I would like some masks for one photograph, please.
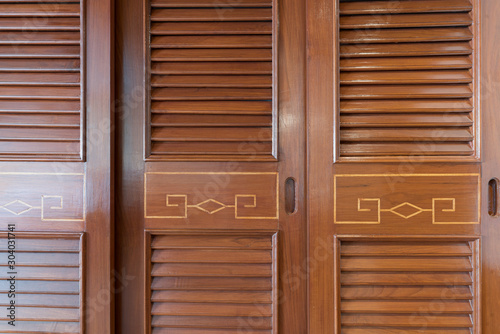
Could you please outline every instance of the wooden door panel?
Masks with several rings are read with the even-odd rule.
[[[489,180],[484,177],[484,160],[495,166],[495,154],[486,154],[481,135],[487,127],[480,122],[487,112],[490,124],[496,122],[493,113],[481,104],[494,98],[481,96],[481,66],[481,29],[497,30],[485,17],[479,1],[341,1],[308,3],[308,41],[310,57],[308,61],[309,193],[310,254],[320,254],[311,259],[315,266],[310,275],[310,333],[364,334],[373,333],[495,333],[491,326],[484,327],[488,314],[498,308],[498,302],[481,302],[488,292],[481,288],[485,263],[480,256],[484,225],[492,217],[486,217],[485,204],[489,200],[484,190]],[[491,260],[487,282],[497,279],[495,266]]]
[[[111,144],[109,130],[103,124],[111,125],[111,74],[110,43],[111,39],[110,2],[89,0],[51,1],[26,1],[0,4],[0,166],[0,237],[3,246],[0,250],[1,304],[6,308],[14,302],[15,308],[1,315],[0,333],[111,333],[111,238],[110,234],[111,222]]]
[[[121,333],[269,333],[305,333],[306,329],[306,269],[300,266],[306,262],[306,228],[304,198],[305,125],[304,120],[305,28],[304,3],[254,0],[218,3],[203,1],[124,0],[117,8],[117,41],[118,95],[123,102],[119,108],[117,133],[118,205],[116,234],[118,247],[117,267],[129,269],[136,278],[117,297],[117,331]],[[287,179],[290,196],[285,200],[285,184]]]

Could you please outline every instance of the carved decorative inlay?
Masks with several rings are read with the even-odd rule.
[[[145,210],[146,218],[184,219],[189,218],[197,218],[204,219],[202,215],[210,215],[222,219],[278,219],[278,174],[273,172],[267,173],[248,173],[242,172],[222,173],[189,172],[185,173],[145,173]]]
[[[0,220],[3,218],[10,219],[18,217],[29,218],[39,217],[43,221],[71,221],[80,222],[84,221],[85,213],[85,175],[78,173],[10,173],[0,173],[0,180],[2,187],[0,190]],[[29,191],[24,191],[19,189],[26,189],[26,185],[29,185]]]
[[[479,224],[480,174],[402,174],[398,175],[378,174],[353,174],[351,175],[336,175],[334,183],[334,218],[336,224],[379,224],[386,220],[404,219],[409,221],[414,218],[434,224]],[[447,186],[443,188],[443,182],[446,182]],[[383,215],[388,212],[393,215]]]

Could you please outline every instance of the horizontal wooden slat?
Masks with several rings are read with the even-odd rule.
[[[383,300],[392,299],[397,300],[399,299],[406,300],[468,300],[473,298],[471,289],[467,286],[415,286],[393,286],[389,285],[379,286],[373,285],[371,286],[354,286],[342,287],[341,293],[341,297],[346,300]]]
[[[464,142],[473,140],[473,135],[467,127],[462,128],[434,128],[430,129],[414,128],[407,128],[403,131],[399,128],[394,128],[382,129],[378,128],[354,129],[347,128],[343,129],[340,135],[342,141],[347,142],[357,142],[400,141],[406,142],[423,141],[436,141],[445,142],[462,141]],[[437,253],[434,255],[438,255],[441,253]]]
[[[22,333],[26,334],[39,333],[64,334],[81,333],[80,328],[80,324],[77,322],[73,322],[59,323],[48,321],[20,321],[18,324],[16,321],[16,328],[13,332],[12,327],[9,325],[7,321],[0,321],[0,330],[4,333]]]
[[[44,308],[26,307],[22,307],[18,312],[16,319],[16,324],[18,320],[19,322],[32,321],[46,321],[69,322],[78,321],[80,316],[79,309],[69,308]],[[9,321],[10,319],[6,318],[5,315],[0,315],[0,321]]]
[[[49,268],[45,267],[22,267],[22,275],[24,280],[50,280],[59,281],[78,280],[80,276],[79,268],[75,267],[53,267]],[[4,274],[0,272],[0,279],[5,279],[11,277],[6,274],[6,270],[4,270]],[[1,141],[0,143],[0,149],[1,147]],[[4,266],[3,269],[7,269]]]
[[[271,88],[272,84],[272,76],[268,75],[239,76],[211,75],[192,75],[188,76],[178,75],[160,76],[154,75],[151,80],[151,87],[214,87],[237,88]]]
[[[76,31],[80,30],[80,19],[77,17],[46,17],[42,19],[34,19],[30,20],[30,30],[37,31],[41,31],[48,30],[53,31],[66,30]],[[26,17],[0,17],[0,31],[17,31],[15,30],[26,31],[27,29],[27,22]]]
[[[44,31],[28,34],[21,32],[12,32],[5,34],[0,33],[0,45],[32,44],[35,45],[80,45],[80,33],[78,32],[67,31],[49,32]]]
[[[63,252],[78,253],[80,250],[80,243],[79,239],[75,238],[54,237],[48,238],[36,237],[36,238],[24,235],[17,235],[16,242],[16,252],[22,253],[23,252],[30,252],[34,251],[43,252]]]
[[[443,334],[444,329],[446,334],[470,334],[470,328],[438,328],[423,328],[413,329],[408,327],[404,328],[404,334]],[[401,329],[395,328],[370,328],[367,327],[363,328],[345,328],[342,330],[342,334],[399,334]]]
[[[230,128],[224,127],[216,128],[200,127],[202,128],[189,127],[184,128],[157,128],[153,129],[152,136],[153,140],[186,141],[255,141],[268,141],[272,140],[272,132],[270,128],[248,128],[243,131],[239,128]]]
[[[254,88],[250,89],[228,88],[159,88],[154,90],[150,97],[155,101],[188,100],[247,100],[268,100],[272,98],[272,89]]]
[[[37,142],[29,141],[30,142],[20,141],[0,141],[0,150],[1,154],[21,155],[26,154],[31,154],[35,155],[39,154],[56,155],[61,154],[72,155],[78,155],[80,148],[80,144],[77,142],[45,142],[41,141]]]
[[[197,127],[214,126],[237,127],[237,126],[244,127],[270,127],[272,124],[272,116],[250,115],[197,115],[167,114],[165,115],[152,115],[152,127],[161,127],[159,126],[168,127],[188,126]]]
[[[471,44],[468,42],[441,42],[439,43],[403,43],[399,44],[395,43],[391,44],[342,44],[340,47],[340,57],[343,58],[380,57],[405,57],[428,56],[439,56],[469,55],[473,52]]]
[[[468,84],[456,85],[447,85],[443,84],[437,85],[401,85],[379,85],[375,86],[371,85],[366,85],[344,86],[340,88],[340,99],[353,99],[357,100],[366,99],[415,99],[420,98],[424,99],[441,98],[449,99],[452,98],[470,98],[474,95]]]
[[[460,285],[468,285],[472,284],[472,278],[470,274],[466,272],[460,273],[461,272],[455,273],[450,272],[442,273],[421,273],[417,272],[395,273],[386,273],[374,272],[370,273],[362,272],[344,272],[341,276],[341,283],[346,286],[371,285],[399,285],[406,286],[417,285],[424,286],[428,285],[441,286],[446,286],[451,284]]]
[[[153,36],[151,40],[151,48],[206,48],[210,49],[225,48],[270,48],[272,45],[272,37],[267,35],[247,35],[243,37],[236,35],[225,36],[217,35],[215,36],[211,35],[205,36],[201,35],[199,36]]]
[[[434,84],[467,83],[471,83],[473,79],[470,71],[466,70],[448,70],[444,71],[393,71],[371,72],[347,72],[343,71],[340,75],[340,82],[342,85],[367,84],[395,84],[399,85],[404,84]],[[412,87],[406,87],[409,89]]]
[[[181,250],[155,250],[152,255],[151,261],[154,263],[158,262],[161,263],[238,263],[270,263],[272,260],[272,255],[270,251],[262,250],[209,250],[205,249],[199,250],[189,250],[183,249]]]
[[[265,304],[256,304],[252,305],[242,304],[224,304],[210,303],[206,304],[198,303],[154,303],[151,310],[151,315],[170,315],[193,316],[227,316],[244,317],[248,316],[255,317],[267,317],[272,316],[272,306]]]
[[[189,62],[162,62],[160,63],[154,63],[152,67],[152,74],[156,74],[171,75],[175,74],[182,75],[253,75],[272,74],[272,64],[268,62],[197,62],[193,63]]]
[[[0,3],[0,17],[11,16],[18,16],[23,17],[27,16],[42,17],[51,17],[64,16],[68,17],[80,15],[80,4],[63,4],[65,3],[56,4],[50,5],[52,4],[34,3],[35,4],[23,3],[11,4]]]
[[[32,293],[51,294],[49,293],[60,294],[78,294],[80,289],[79,282],[77,281],[50,281],[16,280],[16,289],[21,292],[27,294]],[[2,280],[0,283],[0,291],[6,292],[10,290],[10,283],[6,280]]]
[[[468,99],[456,99],[416,100],[407,99],[403,100],[391,100],[387,101],[373,100],[344,100],[340,102],[341,113],[347,114],[368,113],[456,113],[471,112],[473,109],[471,101]]]
[[[362,144],[349,144],[347,143],[341,144],[340,149],[342,155],[347,156],[402,156],[413,155],[446,156],[469,156],[473,154],[473,150],[469,143],[433,143],[407,143],[395,145],[393,144],[378,144],[374,143]]]
[[[151,7],[155,8],[159,7],[164,8],[189,7],[222,7],[220,8],[229,7],[263,7],[272,5],[272,0],[240,0],[236,2],[234,1],[220,1],[215,3],[211,0],[192,0],[188,1],[178,0],[151,0]]]
[[[194,330],[199,330],[199,328],[206,328],[207,330],[214,329],[241,329],[242,324],[242,319],[239,317],[226,317],[190,316],[152,316],[152,327],[166,327],[170,328],[175,327],[191,328]],[[245,325],[253,329],[263,329],[268,330],[272,328],[272,317],[246,317]],[[244,330],[247,332],[248,328]]]
[[[228,303],[251,304],[270,304],[272,301],[272,296],[268,291],[258,292],[254,292],[250,291],[246,292],[238,291],[199,291],[195,290],[191,291],[169,291],[164,290],[164,291],[154,291],[151,298],[153,302],[164,303],[168,302],[170,303],[174,302],[179,303],[195,303],[199,302],[208,303]]]
[[[340,43],[347,43],[356,44],[363,43],[395,43],[418,42],[438,42],[461,41],[467,41],[472,40],[473,36],[471,30],[467,27],[459,28],[427,28],[423,29],[413,28],[409,29],[381,30],[342,30],[340,33]]]
[[[62,72],[48,73],[26,72],[0,72],[0,85],[11,86],[63,86],[63,89],[69,90],[68,86],[80,87],[80,73],[76,72]],[[44,88],[47,89],[51,89],[48,87]]]
[[[465,257],[436,257],[432,258],[424,257],[420,258],[416,257],[403,259],[396,257],[392,258],[386,257],[365,257],[349,258],[347,257],[342,259],[341,264],[341,269],[345,271],[424,271],[472,271],[472,265],[469,259]]]
[[[341,317],[341,322],[343,326],[354,326],[361,327],[365,326],[369,327],[374,326],[399,326],[418,327],[424,324],[428,327],[448,327],[455,328],[472,327],[472,321],[469,315],[354,315],[346,314]]]
[[[0,113],[0,126],[7,126],[12,128],[21,127],[50,127],[57,128],[64,127],[78,127],[80,122],[80,116],[76,114],[58,115],[38,113],[36,114],[20,113],[22,114],[4,114]]]
[[[0,58],[0,71],[15,72],[23,71],[28,72],[79,72],[79,68],[80,64],[79,60],[69,59],[46,59],[42,60],[28,59],[6,59]]]
[[[152,149],[153,154],[210,154],[229,155],[242,156],[250,154],[254,156],[257,154],[267,154],[272,150],[272,146],[271,142],[242,141],[236,142],[213,142],[200,141],[196,142],[170,142],[166,143],[162,142],[153,142]]]
[[[268,48],[260,49],[188,49],[181,48],[183,49],[153,49],[151,52],[152,61],[198,61],[202,62],[211,61],[272,61],[272,49]]]
[[[179,235],[158,235],[153,239],[151,247],[155,249],[184,248],[213,248],[236,249],[272,249],[272,243],[270,239],[258,236],[211,235],[209,239],[203,235],[191,235],[187,236]]]
[[[272,21],[266,22],[177,22],[153,23],[151,26],[151,35],[217,35],[222,34],[237,35],[242,34],[246,35],[261,34],[272,34]],[[246,39],[250,36],[244,36],[239,39]]]
[[[35,129],[27,127],[25,128],[0,128],[0,140],[8,140],[12,139],[32,141],[40,140],[67,141],[79,141],[80,137],[80,130],[77,128],[64,129],[52,128],[41,128]]]
[[[57,253],[53,252],[49,253],[29,252],[23,252],[16,255],[16,265],[24,267],[25,266],[50,267],[50,266],[59,267],[74,267],[79,266],[79,254],[73,253]],[[7,263],[1,263],[0,265],[7,265]]]
[[[364,58],[342,59],[340,61],[340,69],[343,71],[365,71],[369,70],[373,71],[386,70],[441,70],[450,69],[454,70],[459,69],[470,69],[472,66],[472,61],[470,57],[462,56],[448,57],[416,57],[394,58]]]
[[[201,329],[179,328],[154,328],[151,334],[240,334],[242,329]],[[272,330],[259,330],[245,329],[245,334],[272,334]]]
[[[21,103],[17,100],[8,99],[2,100],[0,98],[0,113],[17,113],[22,114],[26,113],[33,114],[40,112],[48,114],[76,114],[80,111],[81,104],[79,101],[51,100],[25,100]]]
[[[48,86],[50,87],[44,86],[5,86],[0,88],[0,99],[4,98],[15,99],[27,99],[31,98],[38,99],[48,99],[52,100],[57,99],[66,99],[64,100],[74,99],[78,100],[81,95],[81,90],[79,86],[74,87]]]
[[[341,115],[340,121],[341,127],[387,127],[391,128],[398,127],[424,127],[447,126],[472,126],[472,120],[468,114],[458,114],[458,113],[444,116],[439,114],[418,114],[394,114],[378,115],[374,114],[358,115]]]
[[[404,15],[395,14],[390,16],[390,20],[384,20],[375,15],[369,15],[365,16],[361,15],[352,16],[344,15],[340,17],[340,29],[355,29],[378,28],[407,28],[411,27],[415,28],[428,27],[440,27],[463,26],[471,25],[473,21],[470,15],[466,13],[433,13],[431,14],[402,14]]]
[[[44,307],[49,309],[53,307],[64,308],[75,308],[79,307],[79,294],[51,294],[47,293],[35,294],[30,294],[16,293],[16,305],[20,307]],[[10,305],[10,301],[7,297],[7,294],[0,294],[0,305],[4,306],[6,305]]]
[[[383,314],[385,313],[400,314],[413,314],[418,310],[423,310],[429,307],[429,301],[383,301],[377,300],[373,301],[367,300],[358,300],[352,301],[348,300],[342,302],[341,307],[343,313]],[[439,301],[439,312],[443,314],[472,314],[472,308],[469,300],[448,301],[444,301]]]
[[[152,102],[152,112],[157,113],[178,113],[183,114],[187,113],[192,114],[270,114],[272,110],[272,103],[269,101],[171,101],[167,102]],[[2,105],[0,100],[0,102],[0,108]]]
[[[151,18],[152,22],[160,21],[169,22],[175,22],[179,21],[183,22],[188,21],[198,21],[202,22],[209,21],[268,21],[272,19],[272,8],[232,8],[231,10],[227,10],[216,8],[196,8],[192,9],[178,8],[174,9],[155,9],[152,11]],[[217,7],[217,4],[213,4],[212,7]]]
[[[218,290],[259,291],[270,291],[272,288],[272,282],[270,278],[244,278],[204,277],[155,277],[152,282],[152,289],[157,290],[182,290],[186,289],[193,290]]]
[[[432,256],[468,256],[472,255],[472,251],[467,242],[458,242],[454,243],[446,242],[441,243],[437,242],[407,242],[403,243],[397,242],[378,242],[372,241],[364,243],[357,241],[356,242],[342,241],[341,254],[343,256],[378,256],[382,255],[391,256],[415,256],[419,255]]]
[[[234,264],[195,264],[197,265],[189,264],[156,264],[152,270],[152,276],[159,276],[172,277],[181,276],[224,277],[271,277],[272,273],[271,265],[265,264],[244,264],[240,265]]]
[[[395,6],[393,1],[357,1],[356,2],[344,1],[340,3],[340,14],[345,15],[370,14],[388,14],[397,13],[448,12],[466,12],[472,10],[472,3],[468,0],[413,0],[411,1],[399,1],[396,6]]]

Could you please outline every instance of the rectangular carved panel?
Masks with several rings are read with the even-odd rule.
[[[275,5],[273,0],[215,1],[217,2],[189,0],[178,1],[152,0],[146,11],[149,15],[148,39],[150,72],[148,76],[149,89],[147,94],[150,112],[148,118],[147,158],[165,160],[263,160],[274,159],[276,147],[276,105],[276,28]]]
[[[1,232],[0,237],[1,241],[0,254],[0,302],[3,310],[0,316],[0,333],[83,333],[83,306],[81,301],[83,297],[83,260],[83,234],[71,234],[59,233],[41,234],[21,232],[15,234],[14,260],[15,264],[13,268],[9,267],[8,236],[6,232]],[[6,317],[12,313],[15,317],[15,327],[7,323],[13,319]],[[7,309],[13,299],[15,303],[15,309],[14,313]],[[15,298],[10,298],[8,292],[15,289]],[[15,276],[15,282],[10,280]]]
[[[2,186],[0,189],[0,222],[18,222],[20,226],[25,221],[34,221],[42,223],[62,222],[77,223],[83,223],[85,215],[85,174],[81,173],[5,172],[0,172],[0,183]],[[39,228],[43,229],[43,225],[39,224]]]
[[[337,322],[342,334],[390,334],[394,333],[459,334],[480,334],[479,300],[480,272],[479,240],[473,238],[455,238],[449,237],[420,239],[401,237],[384,238],[356,237],[340,237],[336,242],[337,257],[339,261],[336,272],[339,282],[338,301],[340,318]]]
[[[168,223],[171,228],[176,222],[185,226],[207,228],[226,228],[240,224],[249,227],[258,228],[260,223],[262,228],[274,228],[278,219],[278,174],[274,172],[184,172],[150,172],[145,174],[145,217],[148,222]]]
[[[36,1],[23,0],[10,3],[3,2],[0,7],[0,160],[81,160],[83,156],[82,144],[83,124],[83,48],[83,4],[79,1]]]
[[[479,156],[478,139],[479,122],[477,73],[478,65],[479,33],[478,8],[476,0],[444,1],[411,0],[391,1],[356,1],[340,0],[339,6],[340,128],[340,157],[351,160],[384,159],[405,156],[418,156],[436,159],[445,157],[449,159],[474,159]]]
[[[334,188],[334,223],[339,224],[382,224],[386,223],[397,224],[419,224],[423,226],[427,224],[479,224],[480,214],[480,174],[462,174],[345,174],[335,175]]]
[[[146,236],[149,255],[147,290],[151,303],[146,317],[151,319],[150,333],[160,334],[165,333],[250,333],[273,334],[277,333],[277,320],[276,233],[238,233],[234,232],[214,233],[170,233],[152,232]]]

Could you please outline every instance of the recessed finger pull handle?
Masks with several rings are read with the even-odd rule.
[[[490,216],[494,217],[498,217],[500,214],[499,192],[500,188],[500,183],[498,179],[494,178],[489,181],[488,186],[488,212]]]
[[[296,212],[296,183],[294,178],[290,177],[286,179],[285,184],[285,209],[288,214],[292,214]]]

